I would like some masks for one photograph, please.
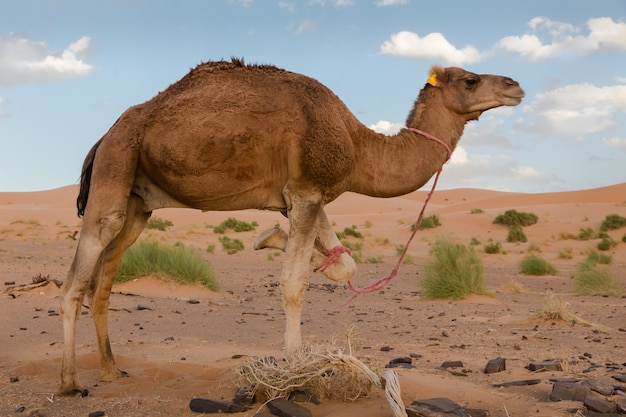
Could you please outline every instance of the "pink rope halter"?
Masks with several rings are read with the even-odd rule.
[[[401,264],[416,233],[421,223],[426,207],[434,192],[440,175],[443,169],[443,163],[437,172],[430,191],[428,192],[422,208],[417,219],[415,227],[406,244],[396,264],[389,275],[379,279],[367,286],[362,288],[355,288],[350,281],[348,283],[349,289],[355,293],[350,299],[339,307],[340,308],[349,304],[360,295],[380,290],[386,286],[391,280],[397,276]],[[344,252],[350,253],[349,248],[337,247],[326,252],[326,255],[329,256],[328,260],[316,270],[324,271],[334,260]],[[438,138],[422,131],[412,128],[406,129],[419,134],[426,138],[442,145],[447,151],[447,157],[444,164],[450,160],[452,153],[450,146]]]

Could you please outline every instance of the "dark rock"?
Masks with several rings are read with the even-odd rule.
[[[461,361],[447,361],[443,363],[442,363],[440,367],[444,369],[460,367],[461,369],[463,366],[463,362]]]
[[[389,364],[397,364],[399,363],[412,364],[412,358],[410,357],[399,357],[397,358],[391,359],[389,362]]]
[[[253,417],[273,417],[273,416],[267,413],[263,412],[258,412],[253,415]]]
[[[310,392],[301,390],[295,390],[290,393],[287,400],[299,403],[305,403],[310,402],[317,405],[321,403],[318,396]]]
[[[579,384],[567,382],[558,382],[553,385],[552,391],[550,395],[550,400],[555,401],[569,400],[576,401],[582,401],[586,398],[590,391],[590,388]]]
[[[559,377],[555,378],[550,378],[549,381],[554,383],[561,382],[575,383],[580,382],[580,379],[579,378],[571,377]]]
[[[385,345],[380,348],[380,351],[387,352],[391,351],[393,349],[389,346]]]
[[[411,358],[418,359],[422,358],[422,355],[417,353],[412,353],[409,355]]]
[[[626,374],[621,374],[623,375],[613,375],[612,378],[618,381],[622,382],[626,382]]]
[[[233,401],[235,403],[243,405],[250,405],[254,403],[254,394],[253,390],[249,387],[239,387],[235,393]]]
[[[513,381],[501,383],[495,383],[491,385],[494,387],[501,387],[520,386],[535,385],[540,383],[542,381],[539,379],[531,379],[529,380],[523,380]]]
[[[195,398],[190,401],[190,407],[191,411],[208,414],[213,413],[235,413],[244,412],[248,410],[248,408],[240,404],[236,404],[228,401],[216,400],[199,398]]]
[[[21,406],[14,410],[15,413],[23,413],[26,409],[26,407],[25,406]]]
[[[586,410],[588,411],[585,411],[583,416],[586,417],[622,417],[624,416],[617,413],[600,413],[592,411]]]
[[[601,383],[601,382],[594,380],[587,380],[582,383],[587,386],[591,389],[591,390],[606,396],[612,395],[614,391],[614,390],[613,386]]]
[[[434,398],[432,399],[420,400],[412,402],[406,409],[408,417],[471,417],[471,415],[464,410],[459,404],[447,398]]]
[[[490,360],[488,362],[485,368],[484,373],[487,374],[495,373],[505,371],[506,369],[506,361],[504,358],[498,357],[498,358]]]
[[[274,399],[267,403],[268,408],[272,414],[281,417],[312,417],[311,411],[293,402],[283,399],[278,399]]]
[[[588,395],[583,402],[584,406],[589,410],[601,413],[617,413],[617,408],[616,404],[608,401],[595,395]]]
[[[138,304],[136,308],[138,311],[147,310],[154,310],[150,307],[145,305],[139,304],[139,306]]]
[[[15,281],[6,281],[5,280],[4,285],[8,286],[15,285]]]
[[[15,376],[11,376],[10,379],[10,383],[14,383],[19,382],[19,377]]]
[[[469,408],[464,410],[472,417],[488,417],[491,415],[490,414],[487,410],[477,409],[469,409]]]
[[[406,363],[390,363],[385,366],[385,368],[394,368],[411,369],[415,369],[416,367],[414,365]]]
[[[106,415],[106,412],[104,411],[96,411],[89,413],[88,417],[102,417]]]
[[[191,299],[186,302],[189,304],[200,304],[200,301],[199,300]]]
[[[537,371],[545,371],[549,370],[556,371],[563,371],[559,360],[554,360],[552,361],[547,361],[533,362],[528,365],[527,369],[534,372]]]

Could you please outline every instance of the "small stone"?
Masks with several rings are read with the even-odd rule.
[[[447,398],[434,398],[430,399],[415,401],[405,408],[408,416],[409,417],[438,416],[445,417],[471,417],[471,415],[464,410],[459,404]]]
[[[139,306],[138,304],[136,308],[138,311],[147,310],[154,310],[150,307],[145,305],[139,304]]]
[[[408,357],[399,357],[397,358],[391,359],[389,362],[390,366],[392,364],[401,364],[399,363],[408,364],[412,364],[412,358]]]
[[[202,413],[206,414],[215,413],[235,413],[244,412],[248,410],[248,408],[242,405],[227,401],[207,399],[201,398],[195,398],[190,401],[190,410],[194,412]]]
[[[583,402],[584,406],[588,408],[589,410],[594,411],[601,413],[616,413],[617,409],[616,404],[608,401],[595,395],[588,395]]]
[[[195,299],[191,299],[186,302],[189,304],[200,304],[200,301]]]
[[[626,382],[626,374],[621,374],[623,375],[613,375],[612,378],[618,381],[622,382]]]
[[[4,285],[8,286],[15,285],[15,281],[6,281],[5,280]]]
[[[311,411],[293,402],[284,399],[275,399],[268,402],[267,405],[271,413],[279,417],[312,417]]]
[[[501,387],[520,386],[535,385],[540,383],[542,381],[539,379],[531,379],[529,380],[523,380],[513,381],[501,383],[494,383],[493,386],[496,387]]]
[[[252,388],[248,387],[239,387],[235,393],[233,401],[238,404],[247,405],[252,405],[254,402],[254,392]]]
[[[102,417],[106,416],[106,412],[104,411],[96,411],[89,413],[88,417]]]
[[[14,383],[19,382],[19,377],[15,376],[11,376],[9,380],[10,380],[10,383]]]
[[[380,348],[380,351],[387,352],[391,351],[393,349],[389,346],[385,345]]]
[[[464,410],[472,417],[489,417],[490,415],[488,411],[487,410],[477,409],[469,409],[469,408]]]
[[[21,406],[14,410],[15,413],[23,413],[26,409],[26,407],[25,406]]]
[[[453,368],[462,368],[463,366],[463,362],[461,361],[445,361],[447,362],[443,362],[440,367],[444,369]]]
[[[548,370],[557,371],[563,371],[559,360],[553,360],[551,361],[547,361],[533,362],[529,364],[526,368],[531,371],[535,372],[536,371],[550,371]]]
[[[553,386],[550,396],[550,401],[582,401],[586,398],[590,391],[589,387],[584,386],[579,384],[568,382],[556,382]]]
[[[587,386],[593,391],[597,392],[603,395],[608,396],[613,394],[614,390],[613,386],[601,383],[601,382],[594,380],[587,380],[582,383]]]
[[[506,361],[504,358],[498,357],[498,358],[490,360],[488,362],[485,368],[484,373],[487,374],[495,373],[505,371],[506,369]]]

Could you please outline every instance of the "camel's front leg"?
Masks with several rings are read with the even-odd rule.
[[[289,355],[296,351],[301,345],[301,313],[303,296],[308,284],[308,265],[317,231],[319,222],[318,214],[321,210],[321,203],[319,199],[308,196],[299,196],[286,192],[290,199],[291,207],[289,212],[290,230],[286,250],[286,255],[282,271],[280,284],[281,288],[283,306],[286,318],[286,327],[284,339],[285,343],[285,354]]]

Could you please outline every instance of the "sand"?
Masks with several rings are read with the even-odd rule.
[[[443,226],[418,232],[409,252],[415,263],[403,265],[397,278],[383,291],[359,297],[348,306],[338,309],[352,294],[342,287],[329,292],[324,275],[311,272],[312,287],[306,292],[302,330],[307,342],[343,341],[347,330],[353,325],[357,331],[356,357],[373,361],[380,373],[386,363],[397,356],[422,355],[413,362],[415,369],[398,370],[404,403],[435,397],[447,397],[465,406],[488,410],[491,416],[566,416],[581,403],[549,401],[551,378],[572,376],[612,383],[610,375],[626,373],[626,298],[576,295],[570,275],[599,240],[581,241],[570,238],[584,228],[598,229],[606,214],[626,215],[626,183],[604,188],[562,193],[526,194],[467,189],[436,191],[426,215],[438,215]],[[24,415],[83,416],[100,409],[110,416],[192,416],[188,403],[193,397],[231,399],[237,386],[235,369],[247,355],[282,357],[283,314],[278,289],[282,253],[274,251],[252,251],[252,241],[264,229],[287,222],[277,213],[253,211],[205,213],[188,210],[158,210],[154,215],[174,222],[168,231],[146,230],[140,238],[195,247],[218,274],[222,289],[216,293],[203,288],[175,285],[153,277],[115,286],[111,299],[110,334],[118,365],[131,376],[109,383],[98,382],[98,358],[93,325],[86,308],[78,326],[77,350],[80,379],[92,394],[84,399],[53,397],[58,385],[63,344],[57,287],[51,284],[28,291],[0,293],[0,415],[14,415],[15,410],[24,406]],[[0,193],[0,284],[26,285],[37,275],[64,281],[77,243],[72,237],[81,227],[74,208],[76,185],[53,190],[28,193]],[[397,258],[397,246],[405,244],[426,194],[420,191],[397,199],[375,199],[348,193],[326,208],[336,231],[355,225],[363,235],[362,261],[354,284],[360,287],[389,274]],[[443,235],[468,245],[473,237],[478,240],[489,295],[474,295],[465,299],[436,301],[422,298],[418,284],[431,243]],[[321,405],[305,404],[315,416],[392,417],[383,393],[375,390],[370,397],[351,403],[324,400]],[[260,224],[256,231],[227,235],[242,240],[247,249],[228,256],[209,225],[216,225],[230,217]],[[540,222],[524,229],[529,243],[506,243],[507,227],[492,224],[494,218],[508,209],[536,213]],[[552,293],[566,302],[581,322],[539,321],[535,316]],[[531,277],[520,274],[519,263],[531,246],[560,271],[556,276]],[[609,252],[613,257],[611,272],[626,292],[626,244],[620,242],[626,228],[609,233],[619,244]],[[564,371],[530,372],[524,367],[532,361],[561,360]],[[506,358],[506,372],[483,374],[488,359]],[[494,388],[493,383],[539,378],[540,384],[522,387]],[[491,255],[481,252],[488,239],[502,243],[506,253]],[[439,366],[450,359],[464,362],[456,376]],[[257,403],[255,409],[235,416],[251,416],[263,406]],[[214,244],[214,254],[205,250]],[[137,305],[151,307],[139,311]]]

